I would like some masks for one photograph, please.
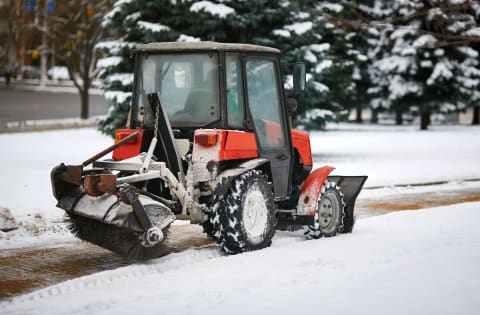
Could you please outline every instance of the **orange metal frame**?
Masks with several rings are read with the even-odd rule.
[[[254,133],[250,132],[237,131],[233,130],[203,129],[199,129],[197,133],[217,135],[217,137],[211,139],[217,139],[221,142],[219,146],[218,161],[226,160],[245,159],[249,159],[258,157],[258,150]],[[292,130],[292,139],[294,148],[298,151],[304,165],[309,166],[313,164],[312,159],[310,142],[308,133],[296,130]],[[140,153],[144,131],[140,129],[140,136],[135,140],[125,144],[113,151],[112,160],[124,160],[135,156]],[[135,129],[120,129],[116,131],[115,140],[116,143],[139,130]]]
[[[122,160],[130,158],[140,154],[144,130],[143,129],[139,130],[135,129],[120,129],[116,130],[115,139],[115,143],[117,143],[123,139],[136,132],[141,131],[137,139],[127,143],[114,150],[112,154],[112,160]]]

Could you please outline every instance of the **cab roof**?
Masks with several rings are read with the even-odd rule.
[[[263,46],[247,44],[231,43],[223,43],[207,41],[202,41],[198,42],[156,42],[138,45],[135,50],[137,52],[166,52],[173,51],[177,52],[200,51],[227,51],[254,52],[269,53],[280,54],[279,50],[274,48]]]

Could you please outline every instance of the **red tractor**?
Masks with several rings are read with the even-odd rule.
[[[53,192],[59,207],[66,211],[71,221],[71,228],[78,237],[134,259],[149,259],[157,256],[167,228],[177,218],[187,218],[193,223],[201,224],[208,235],[214,238],[226,253],[237,253],[264,248],[270,245],[278,223],[306,226],[306,236],[314,238],[352,232],[355,200],[367,177],[363,176],[328,176],[334,167],[326,166],[312,171],[313,161],[308,133],[291,129],[290,114],[296,109],[296,102],[286,98],[280,61],[280,52],[276,49],[254,45],[199,42],[195,43],[154,43],[138,46],[134,53],[135,64],[134,87],[127,128],[116,131],[115,144],[79,165],[58,165],[51,173]],[[305,72],[303,64],[293,64],[293,87],[298,90],[305,86]],[[98,160],[112,151],[112,159]]]

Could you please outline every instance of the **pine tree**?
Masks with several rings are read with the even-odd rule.
[[[101,76],[106,99],[110,101],[111,105],[107,117],[100,122],[100,128],[103,132],[113,136],[116,129],[124,127],[128,116],[131,101],[133,86],[133,61],[130,55],[137,44],[155,41],[174,41],[180,38],[180,34],[169,26],[157,22],[167,20],[172,23],[172,17],[178,16],[176,5],[169,1],[152,1],[142,0],[136,1],[120,0],[115,3],[112,9],[104,18],[103,25],[110,30],[111,34],[114,39],[97,44],[98,51],[104,56],[96,65],[102,69]]]
[[[340,107],[349,112],[355,110],[356,118],[356,122],[362,122],[362,112],[369,102],[369,96],[367,92],[370,83],[367,69],[369,64],[368,50],[369,46],[368,41],[372,35],[369,30],[358,26],[368,15],[364,8],[370,1],[352,1],[340,1],[341,4],[324,1],[318,7],[330,26],[324,33],[326,40],[331,46],[330,54],[332,57],[333,64],[326,78],[326,83],[331,89],[328,100],[329,103],[337,103]]]
[[[332,88],[336,88],[328,80],[334,63],[331,54],[331,45],[324,36],[328,29],[332,27],[320,13],[321,9],[317,7],[318,1],[302,0],[291,4],[288,7],[291,13],[289,22],[279,28],[272,30],[272,37],[284,54],[284,62],[288,63],[301,61],[305,63],[307,74],[306,90],[293,96],[297,97],[299,105],[294,123],[308,130],[323,128],[327,121],[338,120],[339,115],[342,111],[341,105],[337,102],[332,102],[328,100]]]
[[[307,41],[303,39],[295,44],[287,42],[280,34],[282,30],[290,33],[295,33],[294,14],[291,3],[287,1],[262,0],[258,1],[235,1],[231,0],[217,1],[193,1],[145,0],[135,1],[121,0],[116,2],[112,10],[105,18],[104,25],[110,29],[115,40],[99,44],[97,47],[104,57],[98,64],[102,69],[103,87],[106,91],[105,95],[113,104],[106,119],[101,122],[101,130],[109,134],[113,134],[114,130],[125,125],[131,100],[132,82],[132,62],[129,58],[131,51],[136,44],[148,42],[214,40],[221,42],[232,42],[257,44],[275,47],[287,52],[284,62],[291,61],[295,55],[304,50],[298,47]],[[319,97],[315,93],[314,97],[304,97],[305,104]],[[284,30],[286,25],[290,25],[290,30]],[[319,84],[311,82],[313,88]]]
[[[449,112],[462,109],[479,98],[476,89],[479,82],[478,53],[472,49],[470,39],[476,34],[477,24],[474,16],[470,11],[472,2],[466,1],[461,3],[449,1],[438,1],[434,4],[424,1],[392,1],[388,19],[384,28],[387,51],[383,49],[381,58],[374,63],[372,72],[377,91],[383,91],[386,95],[384,104],[392,110],[396,111],[398,116],[415,104],[420,114],[421,129],[426,129],[430,123],[430,115],[434,112]]]

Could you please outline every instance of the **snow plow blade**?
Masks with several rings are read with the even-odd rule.
[[[176,218],[168,207],[160,202],[142,194],[133,186],[127,185],[114,194],[104,193],[98,196],[92,196],[87,194],[84,187],[75,183],[75,177],[67,174],[81,173],[82,179],[89,176],[89,172],[79,172],[78,166],[68,166],[61,164],[53,169],[51,175],[53,192],[58,201],[57,207],[65,210],[70,220],[69,229],[79,238],[117,253],[129,259],[136,260],[142,260],[156,258],[162,251],[162,241],[169,226]]]
[[[344,200],[346,205],[344,221],[343,228],[340,232],[345,233],[351,233],[355,222],[354,209],[356,199],[368,177],[369,176],[329,176],[328,179],[329,181],[334,182],[341,187],[341,190],[344,195]]]

